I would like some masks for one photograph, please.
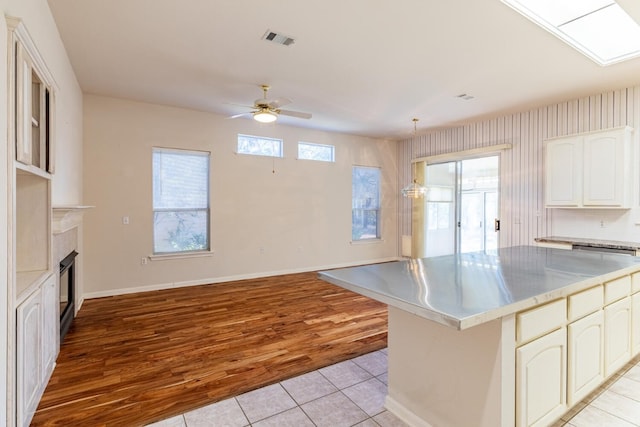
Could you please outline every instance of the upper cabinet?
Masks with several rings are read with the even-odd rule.
[[[15,159],[23,165],[25,170],[49,174],[54,172],[53,153],[54,132],[52,128],[54,109],[54,103],[53,80],[21,21],[13,18],[7,18],[7,22],[10,28],[10,53],[15,59],[13,69],[10,70],[15,76],[9,80],[16,88],[10,88],[15,94],[15,108],[11,112],[15,117],[15,152]]]
[[[632,127],[618,128],[552,139],[545,142],[546,157],[545,168],[545,206],[549,208],[631,208],[632,197],[632,153],[631,149]]]

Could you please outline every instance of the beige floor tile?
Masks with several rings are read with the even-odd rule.
[[[185,413],[184,416],[187,427],[208,427],[214,425],[218,425],[228,427],[240,427],[247,426],[249,423],[242,410],[235,398],[231,398]]]
[[[384,404],[387,392],[387,386],[376,378],[372,378],[366,381],[344,389],[341,391],[353,402],[370,416],[374,416],[384,411]]]
[[[370,379],[373,376],[363,369],[351,360],[339,363],[321,369],[318,371],[339,389],[349,387],[363,381]]]
[[[634,425],[624,420],[606,412],[592,406],[588,406],[584,409],[568,422],[575,427],[635,427]]]
[[[303,411],[298,407],[297,407],[252,424],[252,427],[314,427],[313,423]]]
[[[265,387],[237,396],[237,400],[249,421],[253,423],[293,408],[297,406],[295,402],[279,383]]]
[[[369,353],[359,357],[352,359],[355,363],[368,372],[373,376],[377,376],[383,374],[387,372],[387,355],[379,350],[375,352]]]
[[[637,425],[640,423],[640,402],[614,392],[610,390],[604,391],[598,398],[593,401],[590,405]]]
[[[317,371],[314,371],[309,373],[281,382],[282,385],[295,401],[300,405],[335,392],[338,390],[333,384]]]
[[[177,416],[173,417],[151,424],[148,424],[147,427],[185,427],[186,425],[184,419],[182,415]]]
[[[302,410],[306,413],[316,426],[321,427],[348,427],[363,421],[370,417],[341,392],[337,392],[332,394],[318,399],[301,406]]]

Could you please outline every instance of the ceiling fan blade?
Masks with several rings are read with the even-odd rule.
[[[290,99],[282,97],[271,100],[266,100],[266,102],[269,107],[273,109],[277,109],[292,102]]]
[[[246,113],[242,113],[234,115],[227,117],[227,119],[233,119],[244,116],[253,114],[253,112],[244,112]]]
[[[303,112],[292,111],[288,110],[277,110],[277,114],[295,117],[305,119],[310,119],[312,116],[312,114]]]

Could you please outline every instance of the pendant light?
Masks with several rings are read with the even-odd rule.
[[[427,188],[417,182],[418,181],[414,178],[412,182],[401,190],[401,193],[404,197],[416,199],[423,198],[427,192]],[[413,118],[412,120],[414,124],[414,133],[413,138],[415,138],[417,131],[417,123],[419,119]],[[415,176],[415,164],[416,163],[412,162],[412,176]],[[412,138],[410,148],[411,146],[411,155],[413,155],[413,140]]]

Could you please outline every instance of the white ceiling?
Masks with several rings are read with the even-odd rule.
[[[311,120],[281,117],[279,123],[376,137],[403,138],[413,131],[412,117],[419,118],[419,132],[485,117],[640,84],[640,58],[602,68],[497,0],[261,0],[48,0],[83,92],[202,110],[230,116],[248,110],[234,104],[249,105],[262,96],[260,84],[271,84],[270,98],[288,97],[294,102],[284,108],[313,113]],[[260,40],[267,29],[295,38],[295,45],[285,47]],[[640,2],[634,0],[618,0],[640,22]],[[464,93],[475,96],[467,101],[455,97]]]

